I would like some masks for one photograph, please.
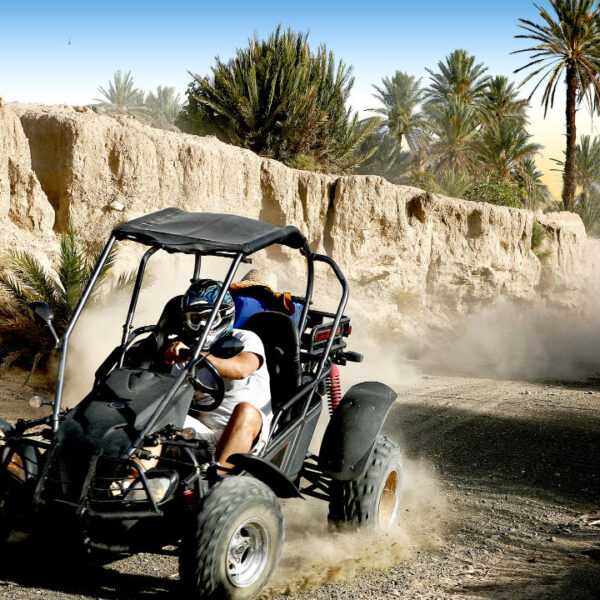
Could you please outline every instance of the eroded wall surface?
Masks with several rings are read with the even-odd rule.
[[[393,185],[378,176],[333,176],[290,169],[277,162],[215,140],[149,128],[130,118],[99,115],[89,109],[60,106],[2,104],[0,112],[0,251],[19,246],[49,253],[56,250],[59,233],[65,231],[70,220],[91,244],[105,240],[115,224],[172,205],[186,210],[234,213],[279,224],[295,224],[304,232],[314,250],[331,254],[363,297],[380,301],[374,312],[383,321],[390,312],[400,311],[408,322],[430,321],[440,325],[450,312],[502,297],[560,303],[564,306],[576,306],[586,273],[586,234],[580,218],[570,213],[534,214],[528,211],[460,200],[429,194],[414,188]],[[532,226],[535,218],[548,232],[542,247],[532,251]]]

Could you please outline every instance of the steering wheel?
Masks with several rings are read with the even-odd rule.
[[[222,376],[216,367],[207,358],[203,358],[200,362],[200,367],[194,376],[190,377],[192,385],[196,390],[208,393],[213,399],[213,403],[203,404],[195,404],[194,409],[202,411],[212,411],[218,408],[224,399],[225,391],[224,381]],[[207,374],[211,377],[206,377]]]

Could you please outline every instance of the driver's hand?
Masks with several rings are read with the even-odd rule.
[[[186,362],[190,357],[190,349],[187,345],[180,341],[175,341],[167,348],[164,355],[165,363],[171,365],[175,363],[179,363]]]

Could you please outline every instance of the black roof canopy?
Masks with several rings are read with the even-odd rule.
[[[177,208],[168,208],[121,224],[112,231],[117,240],[128,239],[172,252],[211,254],[225,252],[250,254],[276,243],[299,249],[307,245],[306,239],[296,226],[280,227],[253,219],[228,214],[187,212]]]

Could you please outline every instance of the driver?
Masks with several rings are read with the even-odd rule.
[[[216,460],[221,466],[232,467],[226,460],[234,453],[259,452],[266,443],[272,415],[269,380],[263,344],[259,337],[253,332],[233,328],[235,309],[231,295],[227,292],[204,345],[202,352],[221,374],[224,380],[225,394],[221,405],[213,411],[201,412],[201,405],[213,402],[212,398],[202,391],[196,392],[192,407],[198,406],[197,418],[187,415],[184,426],[195,428],[198,438],[216,443]],[[182,328],[177,340],[166,349],[164,357],[174,376],[180,373],[203,332],[222,286],[220,282],[210,279],[201,279],[192,283],[182,299]],[[233,358],[223,359],[211,355],[207,352],[214,341],[228,334],[235,335],[243,344],[243,351]]]

